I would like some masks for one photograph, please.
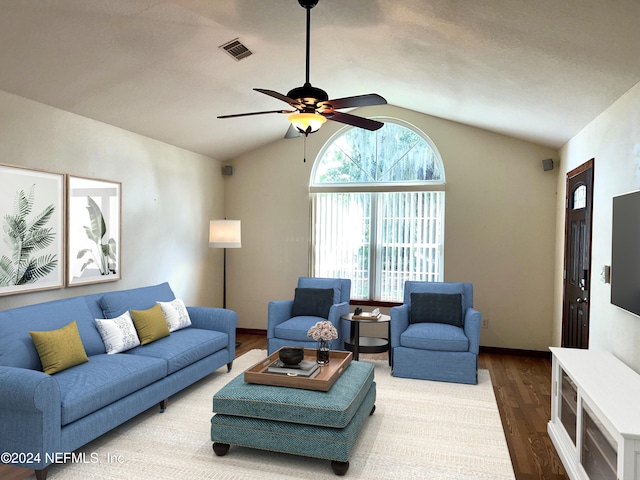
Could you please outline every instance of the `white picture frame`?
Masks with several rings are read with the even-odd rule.
[[[0,248],[0,295],[9,295],[64,287],[65,275],[65,189],[64,174],[12,165],[0,164],[0,224],[2,222]]]
[[[105,282],[121,280],[121,211],[122,203],[120,182],[69,175],[67,175],[67,287]]]

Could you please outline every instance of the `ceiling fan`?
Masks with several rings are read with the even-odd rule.
[[[378,121],[336,111],[345,108],[361,107],[387,104],[386,100],[378,94],[368,94],[329,100],[328,94],[324,90],[311,86],[309,79],[310,51],[310,27],[311,9],[317,5],[319,0],[298,0],[298,2],[307,12],[306,37],[306,80],[304,85],[290,90],[286,95],[270,90],[255,88],[254,90],[283,101],[289,105],[294,110],[276,110],[255,112],[218,116],[218,118],[229,118],[276,113],[289,114],[288,120],[292,123],[284,138],[290,138],[302,134],[306,136],[317,131],[327,119],[338,122],[373,131],[381,128],[384,124]]]

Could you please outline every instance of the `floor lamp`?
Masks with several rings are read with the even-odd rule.
[[[223,287],[223,308],[226,308],[226,248],[241,248],[241,224],[240,220],[228,220],[214,220],[210,221],[209,232],[209,248],[224,248]]]

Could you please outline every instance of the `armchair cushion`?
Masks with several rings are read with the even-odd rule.
[[[469,351],[469,341],[462,328],[442,323],[426,323],[410,324],[408,328],[400,335],[400,345],[404,347],[423,350],[457,352],[465,352]]]
[[[296,288],[292,311],[292,317],[303,316],[308,316],[321,317],[327,319],[329,315],[329,311],[334,301],[334,289],[330,288]]]
[[[320,318],[313,316],[296,316],[280,324],[275,327],[275,337],[280,339],[293,341],[296,342],[307,342],[312,340],[307,334],[308,330],[318,322]]]
[[[457,327],[463,327],[462,295],[460,293],[450,294],[446,293],[412,292],[409,322],[412,324],[419,323],[436,323],[453,325]]]

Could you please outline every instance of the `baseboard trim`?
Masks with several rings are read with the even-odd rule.
[[[479,346],[480,353],[521,356],[529,356],[545,358],[551,358],[551,351],[546,351],[529,350],[508,348],[486,346]],[[268,331],[261,329],[257,329],[237,328],[235,332],[243,334],[266,336]]]
[[[480,353],[495,354],[503,355],[522,356],[527,356],[545,358],[551,359],[551,352],[547,351],[529,350],[497,347],[487,346],[480,346],[479,349]]]
[[[236,328],[236,333],[246,334],[251,335],[257,335],[264,336],[268,335],[266,330],[258,329]]]

